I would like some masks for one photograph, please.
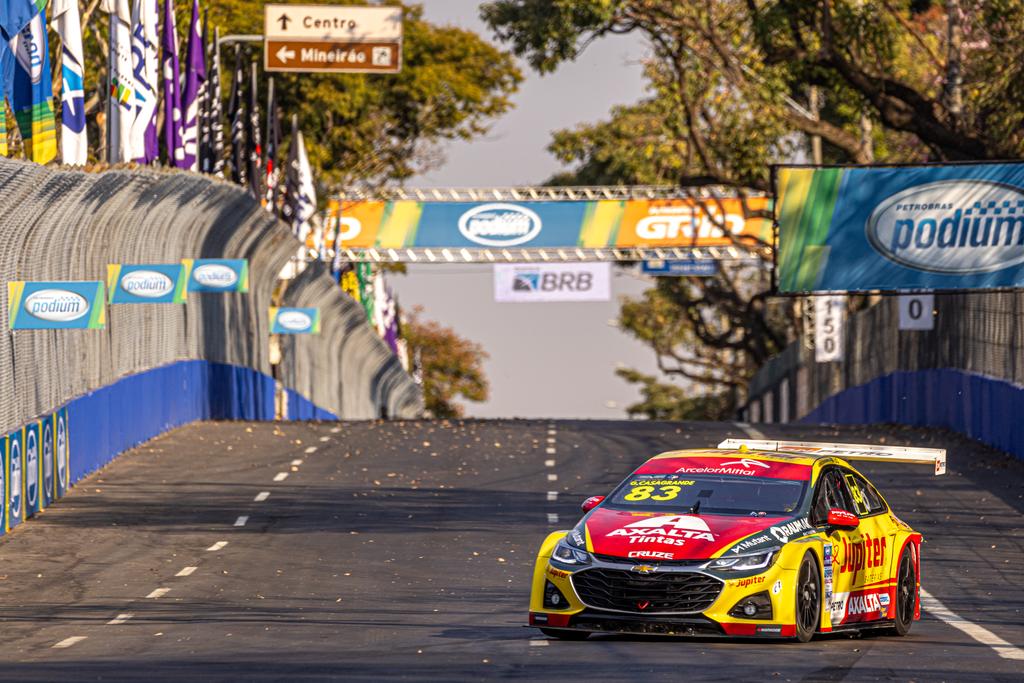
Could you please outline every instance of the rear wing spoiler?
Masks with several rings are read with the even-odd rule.
[[[814,455],[833,456],[850,460],[921,464],[934,465],[935,475],[946,474],[946,449],[939,449],[872,445],[874,444],[853,444],[739,439],[726,439],[718,445],[718,449],[735,449],[746,448],[751,450],[772,451]]]

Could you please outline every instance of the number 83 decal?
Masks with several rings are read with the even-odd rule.
[[[667,501],[675,499],[681,490],[681,486],[669,485],[664,485],[660,486],[639,486],[633,487],[630,493],[624,496],[624,500],[631,501],[651,500],[662,501]],[[653,495],[656,489],[658,491],[658,495]]]

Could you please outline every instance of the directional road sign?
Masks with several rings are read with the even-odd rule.
[[[402,10],[395,7],[361,7],[318,5],[266,4],[265,9],[264,48],[265,70],[272,71],[351,73],[373,72],[378,73],[397,73],[401,67],[402,27]]]

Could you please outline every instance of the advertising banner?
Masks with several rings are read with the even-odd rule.
[[[846,297],[834,296],[820,296],[814,298],[815,316],[815,348],[816,362],[820,363],[838,361],[843,359],[843,346],[844,332],[843,328],[846,306]]]
[[[611,299],[611,265],[607,263],[545,263],[541,264],[495,264],[494,269],[494,283],[495,301],[500,303],[559,302],[605,302]]]
[[[182,261],[188,279],[187,292],[248,292],[248,259],[187,259]]]
[[[70,486],[70,445],[68,419],[68,409],[64,407],[52,415],[54,434],[54,448],[57,470],[57,475],[55,483],[55,497],[59,498],[64,496]]]
[[[271,307],[270,312],[271,334],[320,334],[320,316],[319,309],[314,307]]]
[[[9,281],[8,286],[9,327],[14,330],[31,329],[78,329],[82,328],[101,329],[105,324],[105,313],[104,290],[102,282],[39,282]]]
[[[781,168],[777,176],[778,264],[778,288],[780,292],[999,288],[1024,286],[1024,162],[901,167],[827,168]]]
[[[185,266],[180,264],[135,265],[123,264],[108,264],[107,288],[109,293],[109,304],[156,303],[185,303],[186,298],[185,289],[186,285]]]
[[[690,276],[707,277],[714,276],[718,271],[718,262],[710,259],[682,259],[680,260],[649,260],[642,262],[642,274],[657,276]]]
[[[47,507],[53,502],[56,496],[54,469],[55,465],[54,452],[55,448],[54,439],[54,423],[53,416],[48,416],[40,421],[40,442],[42,475],[41,479],[42,485],[42,508]]]
[[[771,244],[772,222],[766,216],[771,204],[767,197],[743,199],[732,198],[719,200],[599,200],[499,202],[424,202],[412,200],[386,201],[331,201],[328,206],[327,227],[329,234],[337,230],[341,245],[352,249],[417,247],[422,248],[623,248],[696,247]]]
[[[23,441],[23,430],[18,430],[8,435],[7,480],[8,495],[7,516],[7,530],[12,530],[24,520],[23,471],[23,458],[24,454]]]
[[[41,488],[40,432],[38,422],[32,422],[24,428],[24,477],[25,481],[24,492],[25,518],[32,517],[42,508]]]
[[[8,496],[8,466],[9,450],[8,437],[0,437],[0,536],[4,535],[7,530],[7,512],[9,503]]]

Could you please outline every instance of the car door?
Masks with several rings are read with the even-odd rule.
[[[847,621],[872,621],[884,618],[890,602],[889,585],[891,581],[895,536],[895,529],[889,521],[884,503],[867,481],[854,471],[842,468],[842,478],[860,521],[856,534],[851,534],[851,538],[858,546],[852,549],[852,590],[856,598],[847,607]]]
[[[852,571],[844,571],[851,553],[850,549],[860,540],[857,530],[831,528],[828,539],[824,547],[824,565],[823,570],[825,611],[830,614],[832,627],[840,626],[845,620],[848,599],[854,588]],[[816,485],[815,496],[812,503],[812,522],[816,527],[826,528],[829,509],[839,509],[855,514],[851,498],[844,491],[842,474],[836,466],[824,469]]]

